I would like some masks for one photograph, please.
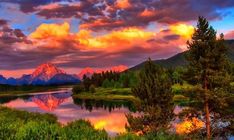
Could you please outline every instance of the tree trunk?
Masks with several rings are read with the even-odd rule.
[[[205,101],[205,110],[206,116],[205,114],[206,120],[206,127],[207,135],[207,139],[209,140],[211,136],[210,123],[210,115],[208,101]]]
[[[210,117],[209,106],[207,96],[207,79],[205,78],[204,82],[205,96],[205,112],[206,124],[206,128],[207,140],[209,140],[211,136],[210,121]]]

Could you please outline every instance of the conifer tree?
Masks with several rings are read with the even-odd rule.
[[[231,96],[229,91],[230,87],[230,77],[227,71],[229,66],[228,60],[226,55],[227,49],[224,44],[224,38],[222,34],[220,36],[218,40],[216,36],[216,31],[211,27],[206,19],[202,17],[199,17],[197,26],[190,42],[188,42],[188,48],[187,59],[189,63],[187,69],[188,67],[187,77],[189,77],[188,82],[189,80],[190,84],[196,85],[196,88],[188,94],[193,102],[191,105],[190,111],[187,110],[189,115],[193,109],[193,114],[197,114],[202,111],[201,115],[205,117],[205,122],[207,139],[211,138],[211,126],[213,126],[215,120],[220,120],[221,118],[230,117],[230,112],[225,112],[223,111],[229,107],[227,99]]]
[[[146,63],[143,69],[140,73],[139,77],[139,81],[137,85],[133,88],[132,89],[133,94],[141,100],[141,102],[139,106],[138,105],[138,110],[144,114],[136,117],[131,115],[132,114],[127,115],[129,125],[128,129],[131,131],[138,132],[142,132],[143,134],[151,132],[156,132],[163,129],[167,129],[170,127],[170,123],[173,118],[174,114],[173,113],[174,108],[173,101],[173,95],[171,91],[171,80],[168,76],[166,70],[159,66],[154,64],[150,59],[146,62]]]

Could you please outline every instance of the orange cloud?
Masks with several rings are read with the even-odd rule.
[[[69,35],[70,25],[66,22],[62,24],[43,24],[45,23],[41,24],[38,28],[37,26],[36,32],[35,30],[34,32],[30,34],[30,37],[33,39],[39,39],[52,38],[50,37],[55,38],[63,38],[68,36]]]
[[[75,47],[80,49],[83,50],[101,50],[105,49],[105,51],[110,51],[127,49],[134,46],[139,46],[137,45],[142,44],[148,40],[156,36],[154,32],[146,31],[144,29],[132,27],[114,31],[100,35],[94,36],[92,31],[90,30],[81,29],[79,32],[75,33],[71,33],[69,32],[70,28],[69,24],[65,22],[66,23],[60,24],[41,24],[35,31],[30,34],[30,38],[34,40],[34,46],[38,46],[55,47],[60,48],[64,40],[65,41],[72,42]],[[146,47],[148,46],[143,46]]]
[[[124,47],[130,46],[134,44],[136,44],[140,42],[145,41],[153,37],[154,37],[155,33],[151,32],[148,32],[138,28],[128,28],[117,31],[114,31],[104,35],[95,37],[92,36],[90,31],[85,30],[81,30],[80,32],[76,34],[76,39],[83,45],[87,47],[85,48],[99,48],[97,49],[104,48],[119,48],[122,46],[126,46]]]
[[[116,6],[119,8],[125,9],[131,7],[131,5],[128,0],[117,0],[116,2]]]
[[[170,30],[174,33],[183,37],[187,39],[190,39],[192,34],[194,33],[194,27],[190,25],[180,23],[180,24],[171,25],[170,28]]]
[[[169,30],[167,29],[161,30],[157,33],[140,28],[134,27],[123,28],[118,30],[116,30],[109,32],[99,32],[99,34],[93,34],[96,33],[91,30],[84,29],[80,29],[77,33],[70,33],[70,24],[66,23],[60,24],[43,24],[38,27],[34,32],[30,34],[30,38],[34,40],[31,49],[35,48],[38,49],[41,47],[48,48],[67,48],[72,47],[72,49],[76,49],[80,51],[95,51],[109,53],[114,53],[108,57],[113,58],[118,57],[118,54],[113,54],[123,51],[130,50],[136,48],[146,49],[146,51],[153,52],[151,50],[159,51],[170,49],[173,47],[183,50],[187,48],[185,44],[186,40],[191,33],[190,26],[181,24],[179,25],[172,25]],[[78,57],[83,59],[82,56]]]
[[[40,10],[51,10],[59,7],[59,4],[57,3],[50,3],[52,4],[38,6],[37,9]]]
[[[150,17],[155,15],[155,12],[150,10],[145,9],[144,11],[140,13],[140,16],[143,17]]]
[[[91,29],[101,27],[110,26],[110,22],[109,20],[101,19],[96,19],[96,20],[92,22],[84,23],[80,25],[80,29],[90,29],[93,28]],[[111,23],[112,26],[119,26],[124,24],[123,21],[122,21],[118,20],[120,21],[115,21]]]

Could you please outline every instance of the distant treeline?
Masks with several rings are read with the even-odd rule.
[[[137,73],[135,72],[125,72],[121,73],[110,71],[105,71],[107,72],[98,73],[94,73],[91,77],[87,77],[85,74],[83,78],[83,83],[86,90],[88,90],[91,85],[94,85],[96,87],[102,87],[106,88],[110,87],[121,88],[126,88],[134,86],[137,82]]]
[[[36,91],[40,91],[53,88],[56,88],[56,86],[40,86],[28,85],[14,86],[12,85],[0,84],[0,94],[3,93],[14,91],[15,92],[20,91],[25,92]]]

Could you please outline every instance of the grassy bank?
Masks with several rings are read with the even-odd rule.
[[[127,100],[137,102],[139,102],[139,99],[138,99],[132,95],[131,90],[130,88],[96,88],[95,91],[95,93],[87,92],[82,92],[78,94],[73,94],[74,99],[75,98],[84,99],[88,99],[105,100]],[[186,104],[187,101],[188,103],[188,98],[187,98],[181,94],[183,88],[177,85],[174,88],[175,91],[173,92],[177,92],[174,97],[173,99],[175,103],[176,104],[181,105]]]
[[[114,139],[119,140],[154,140],[152,139],[175,140],[180,139],[180,137],[176,135],[172,134],[159,133],[142,136],[138,136],[130,133],[126,133],[115,137],[109,137],[105,130],[96,130],[88,121],[79,120],[70,123],[65,126],[61,126],[57,121],[56,117],[52,115],[48,114],[31,113],[24,111],[20,111],[0,106],[0,139],[3,140],[7,139],[10,140],[26,140],[30,139],[45,140],[52,140],[56,139],[61,140],[75,140],[79,139],[90,140],[110,140]]]
[[[136,102],[139,101],[138,99],[134,97],[131,93],[131,89],[129,88],[96,88],[95,91],[95,93],[87,92],[82,92],[78,94],[74,94],[73,96],[74,98],[87,99],[105,100],[127,100]]]

